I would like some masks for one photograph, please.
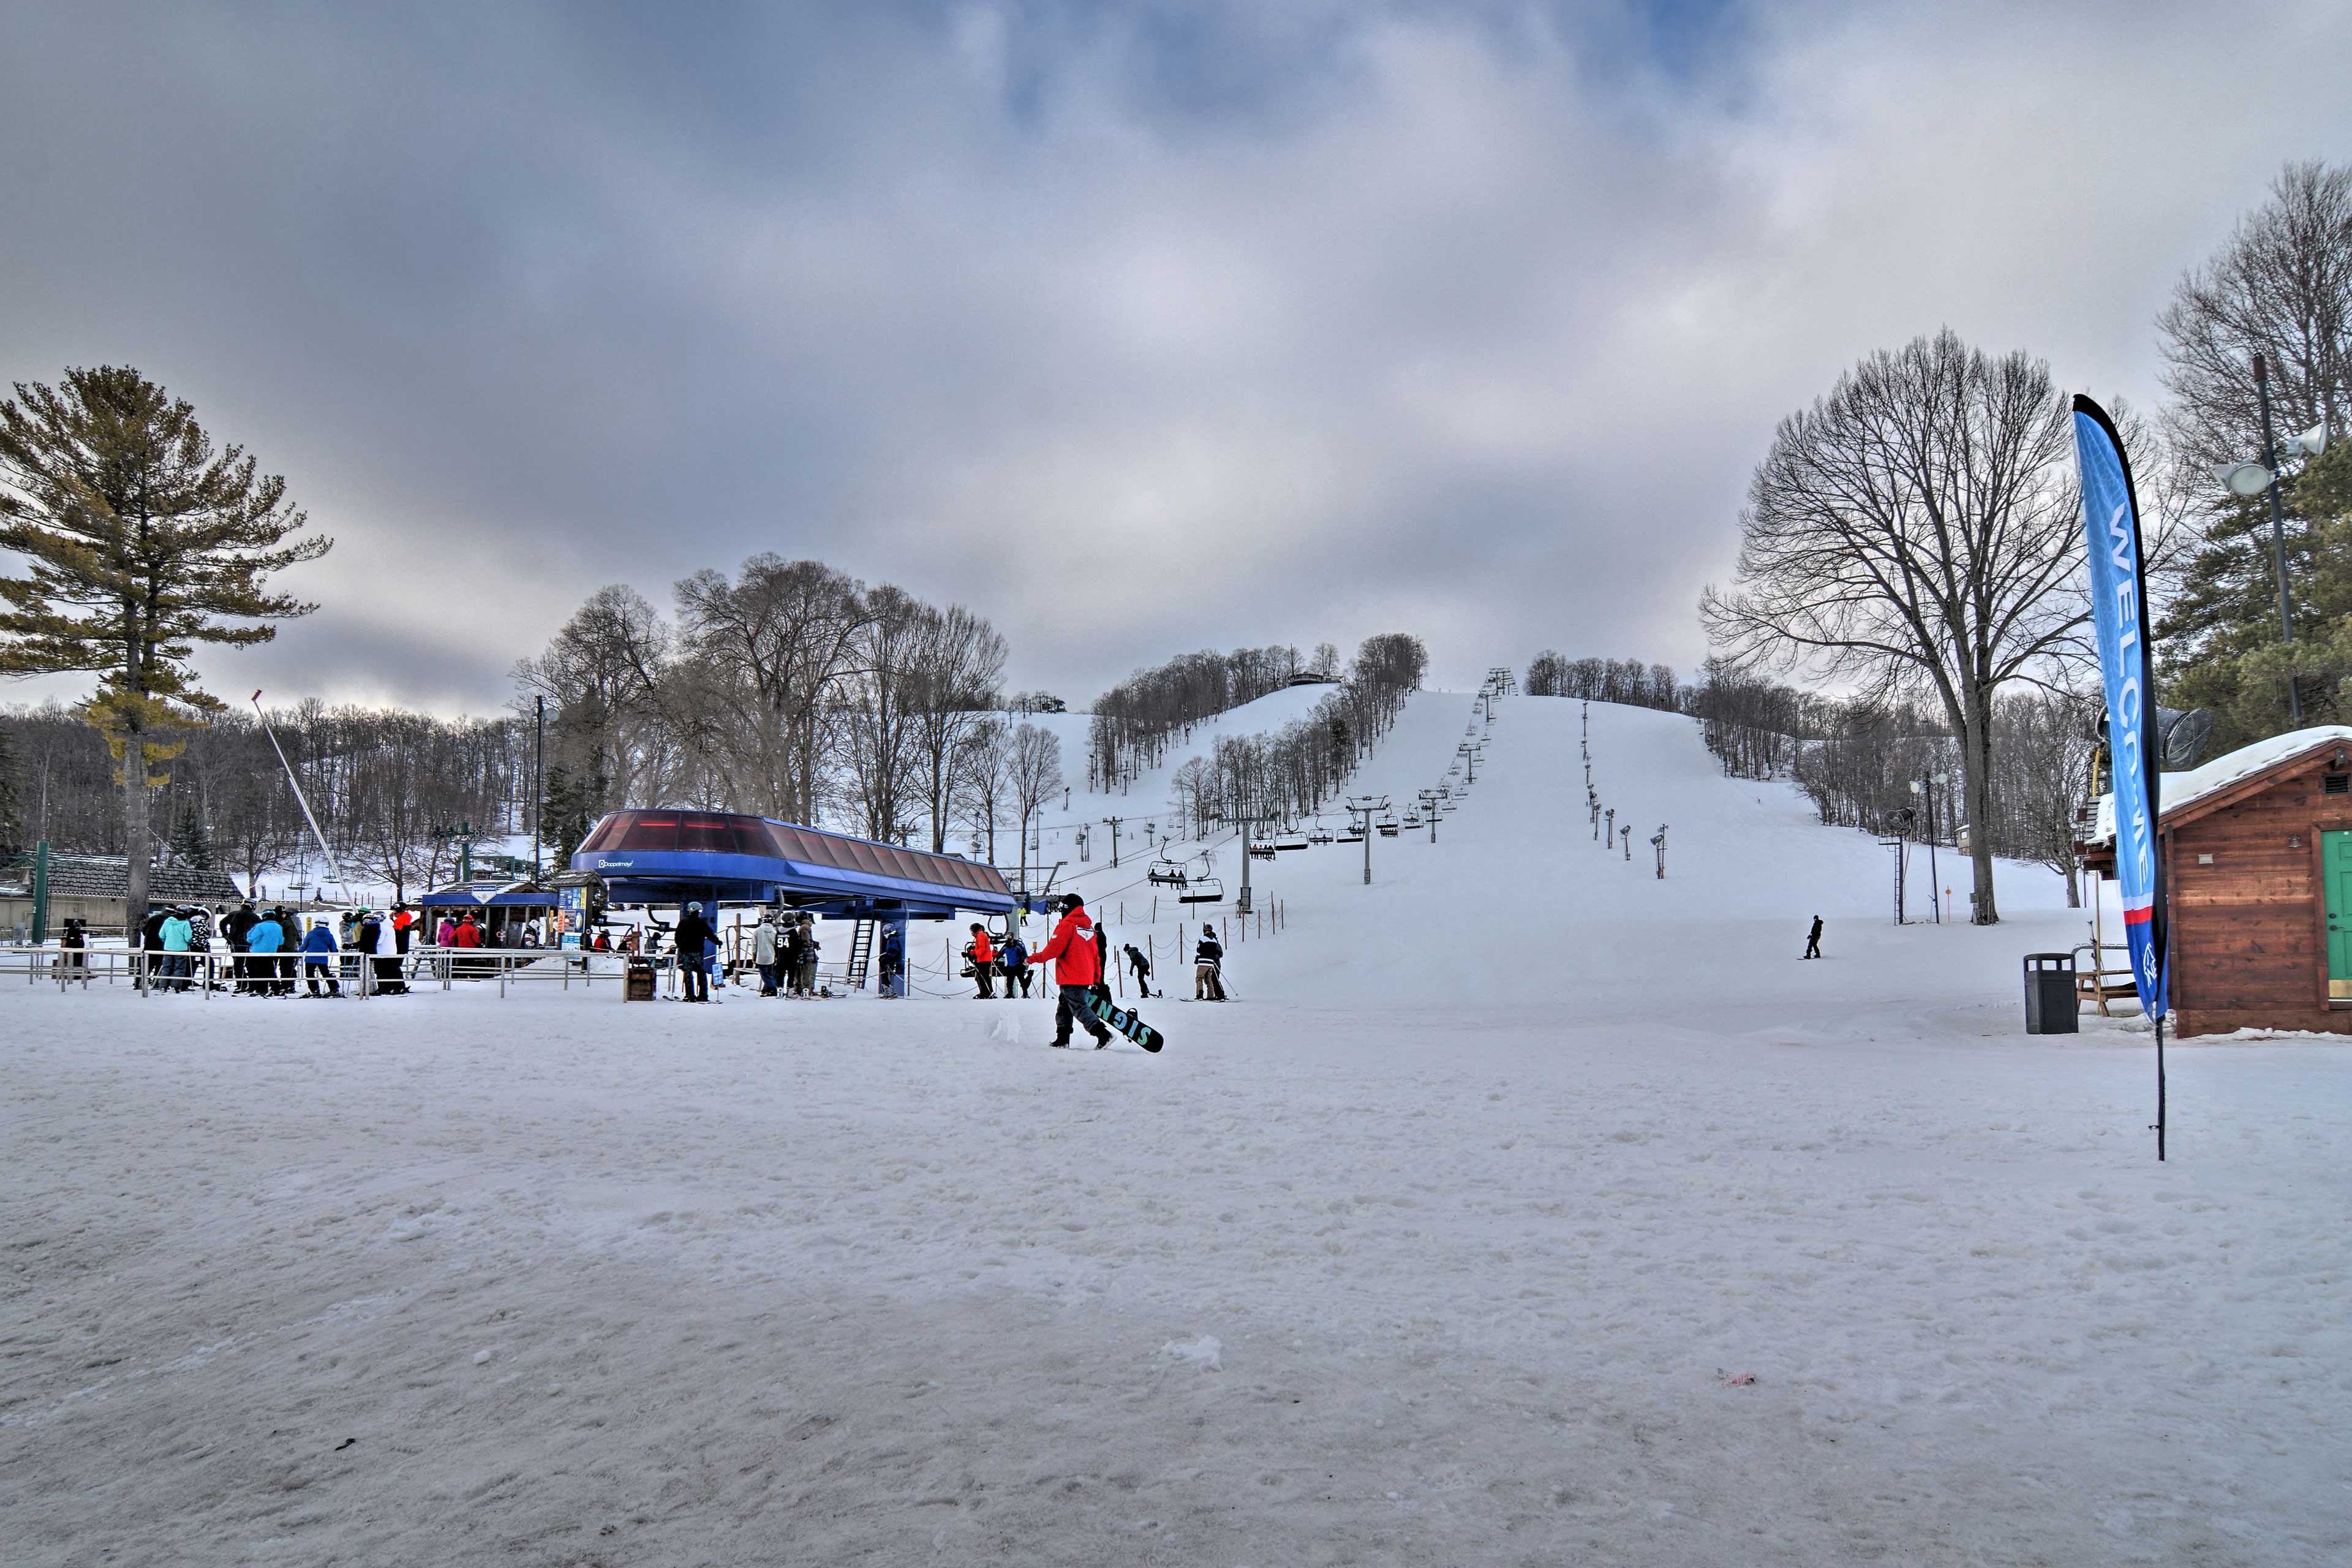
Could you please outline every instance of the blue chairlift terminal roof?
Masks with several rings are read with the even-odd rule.
[[[641,808],[611,813],[603,817],[572,858],[572,868],[602,877],[609,902],[622,905],[783,904],[837,918],[950,919],[961,910],[1000,914],[1013,911],[1018,900],[999,871],[984,864],[751,816],[676,808]]]

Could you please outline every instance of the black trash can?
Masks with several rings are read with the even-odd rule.
[[[2026,1032],[2032,1036],[2079,1032],[2075,963],[2072,953],[2029,953],[2024,959]]]

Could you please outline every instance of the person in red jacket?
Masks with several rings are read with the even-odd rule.
[[[970,926],[971,940],[966,951],[970,956],[977,981],[976,999],[990,999],[993,998],[992,979],[995,964],[995,952],[983,925],[976,922]]]
[[[1080,896],[1072,892],[1061,900],[1065,911],[1047,943],[1032,954],[1032,963],[1054,962],[1058,997],[1055,1014],[1056,1037],[1050,1043],[1056,1047],[1069,1047],[1074,1019],[1082,1024],[1101,1049],[1109,1044],[1110,1033],[1087,1005],[1103,978],[1102,950],[1094,923],[1087,913]]]

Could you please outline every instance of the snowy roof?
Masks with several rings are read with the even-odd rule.
[[[2159,781],[2160,815],[2164,820],[2276,765],[2305,753],[2340,744],[2352,748],[2352,726],[2330,725],[2294,731],[2253,742],[2187,771],[2162,773]],[[2114,838],[2114,805],[2112,793],[2100,795],[2092,832],[2084,840],[2088,845],[2106,844]]]
[[[51,897],[123,898],[127,895],[127,860],[123,856],[50,855],[47,889]],[[236,900],[244,896],[226,871],[196,869],[178,861],[162,861],[150,866],[149,898],[154,903]],[[23,864],[0,871],[0,881],[13,896],[26,896],[31,888],[34,871],[29,857]]]

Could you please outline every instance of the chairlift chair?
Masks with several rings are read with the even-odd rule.
[[[1351,826],[1336,837],[1336,843],[1346,845],[1362,843],[1364,837],[1363,832]]]
[[[1402,827],[1405,829],[1416,829],[1423,826],[1423,822],[1418,814],[1409,813],[1402,818]]]
[[[1328,830],[1319,826],[1307,835],[1307,840],[1310,845],[1320,846],[1328,845],[1334,842],[1334,836]]]
[[[1396,837],[1400,831],[1400,825],[1395,819],[1382,819],[1377,825],[1378,831],[1382,837]]]
[[[1147,874],[1148,885],[1171,887],[1181,889],[1187,886],[1188,879],[1184,866],[1162,857],[1152,861]]]
[[[1276,848],[1279,851],[1286,852],[1303,850],[1308,847],[1308,840],[1303,834],[1290,833],[1281,836],[1276,842]]]
[[[1221,879],[1213,876],[1195,876],[1178,896],[1178,902],[1188,905],[1210,904],[1222,902],[1224,897]]]
[[[1270,860],[1276,858],[1276,846],[1270,843],[1259,842],[1249,845],[1249,854],[1252,858]]]

